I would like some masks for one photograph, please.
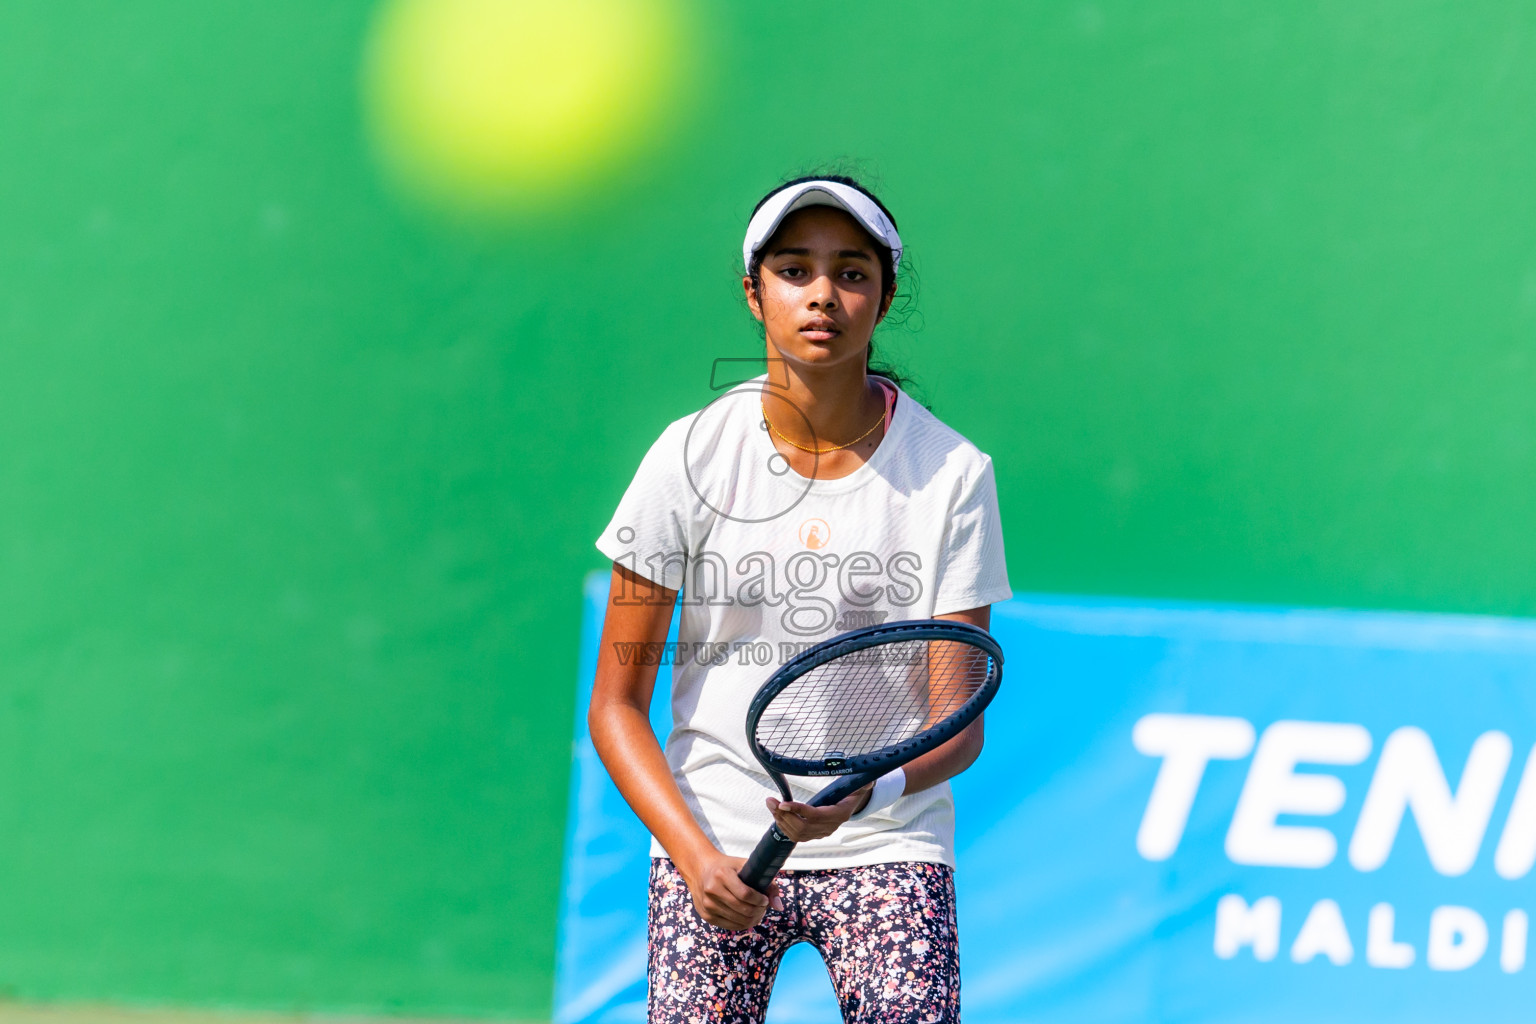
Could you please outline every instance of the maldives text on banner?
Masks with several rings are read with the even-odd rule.
[[[1536,621],[1023,596],[994,609],[993,629],[1008,656],[1003,689],[987,715],[987,746],[977,765],[955,781],[964,1014],[970,1024],[1014,1022],[1412,1022],[1528,1020],[1536,974],[1526,957],[1536,836]],[[646,834],[607,779],[585,735],[584,720],[607,579],[593,576],[586,587],[584,644],[556,1001],[561,1024],[644,1020]],[[800,946],[785,962],[770,1010],[770,1023],[839,1019],[820,959]],[[669,720],[664,668],[652,716],[660,732]]]

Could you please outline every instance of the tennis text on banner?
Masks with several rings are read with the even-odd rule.
[[[1356,872],[1375,872],[1389,862],[1411,814],[1429,864],[1439,876],[1458,877],[1472,870],[1490,834],[1497,835],[1491,866],[1502,879],[1523,879],[1536,863],[1536,756],[1528,755],[1502,823],[1493,821],[1500,795],[1505,790],[1514,754],[1510,737],[1498,730],[1483,731],[1473,742],[1454,786],[1430,735],[1414,725],[1393,729],[1376,748],[1375,739],[1361,724],[1276,720],[1259,732],[1248,719],[1220,716],[1156,713],[1141,717],[1131,734],[1137,752],[1160,761],[1135,840],[1138,852],[1147,861],[1165,861],[1176,855],[1211,762],[1250,759],[1224,835],[1225,857],[1234,865],[1315,870],[1333,865],[1341,855],[1346,839],[1322,821],[1346,807],[1346,781],[1329,770],[1362,765],[1377,755],[1341,856]],[[1215,911],[1214,954],[1231,960],[1245,949],[1258,961],[1275,960],[1289,938],[1288,960],[1305,964],[1318,958],[1342,966],[1359,960],[1372,967],[1401,970],[1418,964],[1440,971],[1466,970],[1497,948],[1499,963],[1510,974],[1525,967],[1528,924],[1527,911],[1503,908],[1497,916],[1451,904],[1434,907],[1425,920],[1401,921],[1390,902],[1352,909],[1360,919],[1353,921],[1334,899],[1323,898],[1290,912],[1299,915],[1281,931],[1287,908],[1272,894],[1250,899],[1233,892],[1221,897]]]

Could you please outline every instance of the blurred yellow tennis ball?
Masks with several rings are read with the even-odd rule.
[[[680,22],[672,0],[387,0],[373,27],[366,59],[364,83],[370,126],[387,162],[410,184],[457,205],[481,208],[509,205],[564,187],[641,142],[671,90]]]

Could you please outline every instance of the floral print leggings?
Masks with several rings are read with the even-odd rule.
[[[769,910],[760,925],[746,932],[727,931],[704,922],[696,911],[684,878],[669,859],[654,857],[649,879],[649,1024],[758,1024],[764,1019],[775,975],[784,952],[796,942],[811,942],[823,956],[846,1024],[958,1024],[960,1017],[958,951],[952,869],[939,863],[901,862],[828,870],[782,871],[777,877],[783,911]]]

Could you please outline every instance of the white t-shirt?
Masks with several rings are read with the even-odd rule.
[[[605,555],[655,583],[682,592],[677,646],[620,652],[620,657],[649,657],[671,667],[673,727],[665,745],[666,760],[695,819],[716,847],[731,856],[746,856],[772,823],[764,798],[779,793],[746,745],[745,720],[749,702],[770,673],[799,650],[852,628],[887,621],[923,618],[987,605],[1010,598],[992,465],[988,457],[908,396],[899,395],[888,431],[867,462],[847,477],[810,479],[789,468],[768,437],[761,411],[766,375],[730,389],[698,413],[670,423],[647,453],[597,546]],[[947,782],[848,822],[830,837],[798,845],[785,866],[791,869],[835,868],[898,861],[953,863],[953,806]],[[830,780],[789,779],[795,799],[806,800]],[[653,838],[652,856],[667,855]]]

